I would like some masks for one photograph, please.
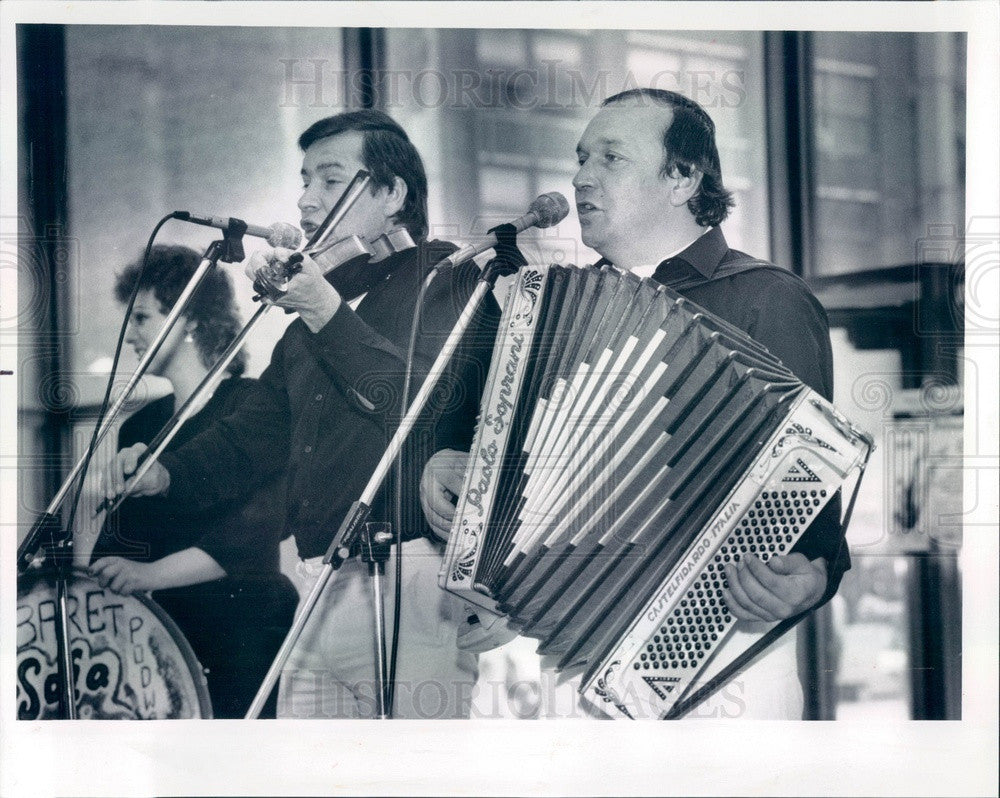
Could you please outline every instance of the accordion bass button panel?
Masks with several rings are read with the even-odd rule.
[[[765,560],[787,552],[851,473],[863,468],[871,447],[870,439],[846,434],[841,426],[831,423],[828,403],[812,391],[800,397],[754,464],[676,567],[619,645],[582,684],[580,692],[602,711],[632,718],[663,718],[685,695],[705,683],[776,624],[754,624],[754,636],[742,635],[739,651],[725,643],[738,623],[724,603],[721,593],[726,584],[723,566],[751,552]]]

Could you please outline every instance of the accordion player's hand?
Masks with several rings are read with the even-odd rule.
[[[745,555],[738,564],[729,563],[725,569],[729,585],[723,594],[731,613],[740,620],[755,621],[779,621],[811,608],[821,598],[827,586],[827,565],[823,557],[810,561],[801,552],[786,555],[772,557],[766,563],[753,555]]]
[[[467,452],[445,449],[432,456],[425,466],[420,485],[420,496],[422,508],[429,524],[436,534],[445,540],[449,538],[455,514],[457,499],[461,492],[469,456]]]

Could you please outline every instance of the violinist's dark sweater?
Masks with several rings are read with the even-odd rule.
[[[271,362],[240,409],[162,459],[171,476],[169,503],[188,512],[199,512],[250,490],[276,472],[287,467],[286,532],[295,535],[301,559],[323,555],[353,501],[359,498],[398,423],[412,315],[420,287],[431,266],[455,248],[446,242],[422,242],[420,247],[390,256],[384,279],[370,288],[355,312],[344,302],[328,324],[314,335],[300,319],[292,323],[274,349]],[[416,537],[428,531],[418,501],[419,478],[426,460],[441,448],[469,449],[500,311],[490,294],[452,361],[453,366],[410,436],[404,456],[403,538]],[[472,292],[479,272],[472,263],[444,270],[433,280],[425,298],[415,353],[411,396],[416,392]],[[372,520],[391,520],[385,489],[373,505]]]

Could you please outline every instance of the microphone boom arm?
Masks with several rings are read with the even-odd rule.
[[[569,214],[569,203],[560,192],[550,192],[537,197],[531,204],[527,213],[511,222],[516,232],[520,233],[531,227],[546,228],[554,226],[564,219]],[[498,243],[497,234],[490,234],[477,244],[467,244],[438,263],[435,268],[442,268],[446,266],[455,266],[492,248]]]

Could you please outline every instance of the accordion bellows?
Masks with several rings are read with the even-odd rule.
[[[440,578],[441,586],[489,610],[506,614],[524,635],[539,639],[539,653],[555,658],[557,668],[583,667],[580,693],[605,712],[633,717],[663,717],[688,691],[735,656],[723,644],[736,623],[723,602],[724,564],[751,552],[764,559],[788,552],[845,479],[866,462],[870,441],[746,334],[660,285],[617,270],[550,266],[521,269],[506,300],[465,481]]]

